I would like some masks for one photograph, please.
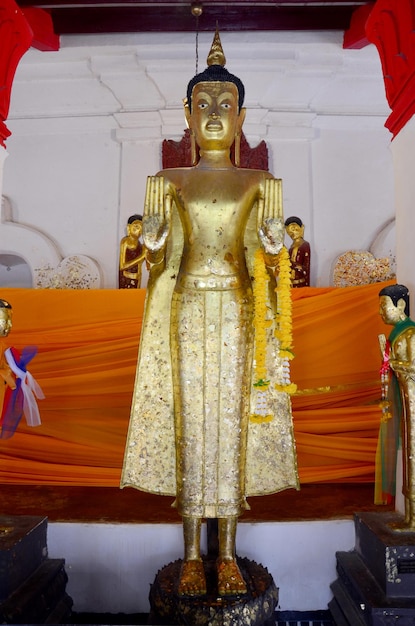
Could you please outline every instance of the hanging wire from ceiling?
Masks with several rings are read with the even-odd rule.
[[[192,15],[196,17],[196,25],[195,48],[195,74],[199,73],[198,72],[199,52],[199,18],[203,12],[203,8],[201,2],[193,2],[191,6],[191,11]]]

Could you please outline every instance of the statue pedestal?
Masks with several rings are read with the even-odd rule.
[[[66,623],[71,613],[72,599],[65,593],[67,577],[64,567],[64,559],[47,559],[47,518],[28,516],[11,517],[0,515],[0,623],[12,624],[33,623]]]
[[[274,613],[278,600],[278,590],[274,583],[273,578],[264,567],[248,559],[238,558],[238,564],[243,575],[249,591],[245,596],[229,597],[221,597],[217,595],[215,559],[205,558],[204,563],[206,575],[208,592],[206,596],[194,598],[190,597],[178,597],[177,588],[182,561],[178,560],[166,566],[158,572],[150,591],[150,605],[151,609],[148,623],[154,625],[170,624],[168,625],[192,624],[192,626],[274,626],[275,622]]]
[[[356,536],[355,549],[351,552],[340,552],[336,554],[338,578],[331,586],[334,597],[329,606],[335,622],[337,626],[386,626],[392,623],[398,626],[413,626],[415,622],[415,532],[394,532],[389,525],[403,520],[402,516],[396,513],[372,513],[368,512],[355,515],[355,528]]]

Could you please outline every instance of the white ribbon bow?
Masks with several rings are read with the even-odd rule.
[[[36,398],[40,399],[44,399],[45,397],[41,388],[29,371],[24,371],[17,366],[10,347],[5,350],[5,358],[10,368],[17,378],[21,380],[21,387],[23,394],[23,412],[25,416],[27,424],[30,426],[37,426],[41,424],[39,410],[37,405]]]

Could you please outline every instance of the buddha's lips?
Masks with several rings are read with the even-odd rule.
[[[211,121],[213,122],[208,122],[206,126],[206,129],[212,131],[217,131],[222,130],[223,127],[221,122],[219,121]]]

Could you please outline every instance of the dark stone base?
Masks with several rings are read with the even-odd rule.
[[[67,623],[71,614],[72,600],[65,592],[67,580],[63,559],[48,559],[43,562],[32,576],[28,578],[22,586],[0,605],[0,622],[4,624],[40,624],[49,623],[54,624]]]
[[[403,517],[393,513],[362,513],[355,516],[356,539],[355,550],[348,552],[340,552],[336,554],[338,578],[331,586],[334,598],[329,605],[336,626],[415,626],[415,533],[394,532],[389,525],[401,521]]]
[[[368,567],[388,598],[415,598],[415,532],[393,531],[393,525],[403,521],[403,517],[397,513],[375,513],[362,513],[355,516],[356,542],[355,546],[356,550]]]
[[[177,587],[182,561],[178,560],[166,566],[158,572],[150,591],[150,607],[149,624],[156,625],[228,626],[265,626],[276,624],[273,616],[278,600],[278,590],[274,583],[273,578],[264,567],[250,560],[238,558],[238,564],[247,585],[248,591],[246,595],[235,597],[218,597],[216,586],[216,568],[214,559],[204,559],[208,591],[206,596],[194,598],[188,597],[184,598],[177,595]]]
[[[6,598],[26,580],[47,556],[47,518],[32,516],[0,516],[0,602]]]
[[[392,625],[403,626],[415,626],[415,602],[411,599],[392,599],[387,597],[358,554],[354,552],[341,552],[337,554],[337,564],[338,578],[331,586],[334,598],[329,605],[334,620],[337,626],[388,626]]]
[[[72,600],[66,593],[67,576],[64,567],[64,559],[47,559],[47,519],[29,516],[13,517],[0,516],[0,624],[39,624],[48,623],[52,624],[67,623],[71,614]]]

